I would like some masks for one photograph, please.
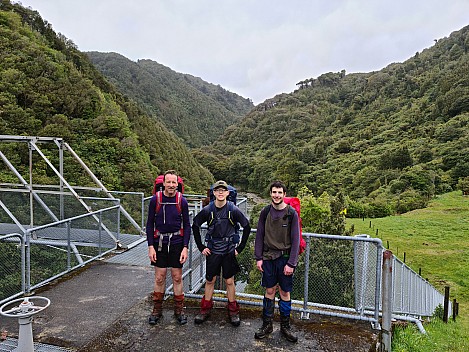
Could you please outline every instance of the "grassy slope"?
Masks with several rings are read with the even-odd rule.
[[[364,233],[375,236],[378,229],[378,235],[382,240],[385,247],[389,240],[389,248],[401,261],[406,253],[406,263],[416,272],[421,268],[422,276],[443,293],[445,286],[449,286],[451,299],[456,299],[459,303],[459,320],[462,329],[469,332],[469,239],[469,198],[462,196],[460,191],[445,194],[437,197],[430,202],[428,208],[417,210],[401,215],[383,218],[373,219],[347,219],[347,226],[355,225],[355,233]]]

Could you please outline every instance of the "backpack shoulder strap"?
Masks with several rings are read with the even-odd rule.
[[[183,196],[181,192],[177,191],[176,194],[176,207],[178,211],[178,212],[181,216],[181,220],[180,218],[181,223],[180,232],[180,236],[184,237],[184,221],[182,211],[182,198]]]
[[[215,208],[214,201],[210,201],[209,206],[208,204],[209,218],[207,222],[207,225],[210,226],[213,222],[215,217],[214,212],[215,212]]]
[[[288,225],[288,229],[291,236],[291,226],[293,221],[295,209],[290,205],[287,205],[288,208],[287,209]]]
[[[264,226],[266,221],[266,220],[271,208],[271,204],[270,204],[266,206],[261,210],[261,217],[263,214],[264,218]]]
[[[288,205],[287,214],[289,218],[289,222],[291,223],[293,219],[295,211],[295,209],[290,205]]]
[[[235,208],[234,203],[230,201],[227,202],[228,206],[227,210],[228,212],[228,218],[232,226],[236,226],[236,224],[233,218],[232,214]]]
[[[161,207],[162,199],[162,191],[159,191],[155,193],[156,199],[155,212],[155,216],[158,213]]]
[[[179,214],[183,213],[182,212],[182,193],[178,191],[176,193],[176,206]]]

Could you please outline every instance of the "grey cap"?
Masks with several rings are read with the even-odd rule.
[[[224,188],[227,190],[228,190],[228,185],[225,181],[221,180],[216,181],[212,186],[212,190],[213,188],[215,191],[215,189],[223,187]]]

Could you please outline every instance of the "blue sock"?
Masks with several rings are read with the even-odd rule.
[[[287,301],[280,299],[279,303],[279,307],[280,315],[283,316],[290,316],[291,308],[291,300]]]

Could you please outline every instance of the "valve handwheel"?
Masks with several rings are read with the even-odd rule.
[[[14,318],[24,318],[29,317],[40,312],[45,309],[50,305],[50,301],[48,298],[39,296],[32,296],[18,299],[8,302],[0,307],[0,314],[7,317]],[[14,304],[19,302],[21,302],[17,307],[9,308]],[[36,305],[34,301],[38,301],[37,303],[43,305]]]

